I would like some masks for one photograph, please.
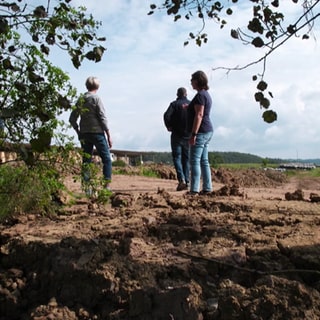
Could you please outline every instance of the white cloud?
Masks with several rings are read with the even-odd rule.
[[[107,109],[115,149],[170,151],[169,135],[163,124],[163,113],[175,97],[176,89],[181,86],[186,86],[190,100],[195,94],[190,85],[190,77],[193,72],[201,69],[208,74],[210,81],[210,92],[213,98],[212,118],[215,128],[215,132],[209,150],[246,152],[266,157],[295,157],[298,149],[302,158],[320,157],[318,150],[320,132],[319,119],[320,84],[318,59],[319,47],[314,40],[305,41],[295,37],[269,57],[265,78],[274,97],[271,106],[278,114],[278,121],[273,124],[265,124],[261,118],[262,112],[253,97],[257,83],[252,81],[252,76],[262,72],[262,65],[255,65],[242,71],[234,71],[228,74],[223,70],[212,71],[215,67],[227,67],[242,66],[260,57],[264,52],[242,44],[229,36],[231,27],[246,25],[251,4],[245,3],[241,6],[236,5],[233,17],[222,31],[213,23],[206,24],[210,40],[200,48],[191,43],[184,48],[183,43],[187,38],[189,31],[199,30],[201,26],[197,21],[173,22],[171,17],[157,14],[148,17],[149,4],[140,0],[102,2],[97,0],[74,0],[74,4],[86,6],[95,18],[102,21],[101,33],[107,38],[107,49],[103,61],[97,64],[86,62],[79,70],[75,70],[70,63],[64,61],[63,65],[79,91],[83,91],[86,77],[94,74],[101,79],[101,88],[99,92]],[[281,3],[290,16],[295,15],[300,7]]]

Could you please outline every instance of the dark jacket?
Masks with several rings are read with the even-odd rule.
[[[163,117],[165,125],[169,131],[170,131],[174,134],[180,137],[188,137],[187,126],[187,112],[188,106],[190,102],[186,97],[180,97],[182,98],[177,98],[175,101],[171,102]]]

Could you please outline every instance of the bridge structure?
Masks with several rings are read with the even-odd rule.
[[[145,157],[155,152],[138,151],[122,150],[112,149],[110,150],[113,160],[114,161],[119,160],[123,161],[127,164],[130,165],[134,164],[135,165],[138,163],[143,164],[144,162],[144,157]]]
[[[126,164],[131,165],[143,164],[146,156],[151,156],[154,152],[124,150],[112,149],[110,150],[113,161],[120,160],[125,162]],[[17,150],[17,145],[6,143],[4,144],[0,144],[0,163],[4,163],[6,162],[18,160],[19,156]],[[23,144],[23,146],[26,150],[31,148],[30,144]],[[93,156],[98,156],[97,150],[94,150]]]

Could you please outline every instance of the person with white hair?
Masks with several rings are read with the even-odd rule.
[[[87,78],[85,85],[88,91],[78,100],[76,107],[70,114],[69,121],[72,126],[77,133],[80,141],[83,152],[83,179],[85,183],[90,181],[90,176],[85,166],[92,162],[92,158],[94,147],[95,147],[102,161],[103,167],[104,187],[109,190],[112,177],[112,160],[110,150],[112,147],[112,142],[105,109],[101,99],[97,94],[100,84],[99,79],[91,76]],[[78,122],[79,117],[80,119],[79,125]]]

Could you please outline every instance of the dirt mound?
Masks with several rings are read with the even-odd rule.
[[[133,176],[115,176],[113,184],[114,193],[109,204],[104,205],[78,196],[63,214],[50,217],[31,215],[20,215],[9,225],[0,225],[0,320],[48,319],[63,320],[115,319],[120,320],[161,320],[165,319],[186,320],[279,319],[320,319],[320,236],[318,231],[320,223],[320,208],[316,202],[285,200],[286,192],[297,190],[297,183],[281,183],[282,177],[272,179],[263,170],[234,174],[229,170],[218,170],[219,182],[214,183],[215,190],[211,194],[191,196],[176,190],[176,181],[172,179],[158,179]],[[80,187],[71,177],[69,181],[71,190],[80,193]],[[168,169],[161,171],[169,175]],[[314,194],[317,190],[308,190]]]
[[[282,173],[274,170],[252,169],[229,169],[221,168],[213,172],[213,180],[220,183],[227,185],[236,185],[242,187],[264,187],[268,188],[278,186],[286,182],[287,180],[286,176]]]
[[[286,175],[281,172],[275,170],[253,169],[232,169],[221,168],[217,169],[212,169],[212,181],[226,185],[236,185],[240,187],[273,187],[281,185],[287,181]],[[167,179],[176,180],[176,174],[174,168],[171,166],[163,164],[152,164],[147,166],[139,167],[126,167],[121,169],[122,172],[128,175],[132,175],[139,174],[143,171],[146,172],[148,171],[156,173],[156,175],[162,179]]]

